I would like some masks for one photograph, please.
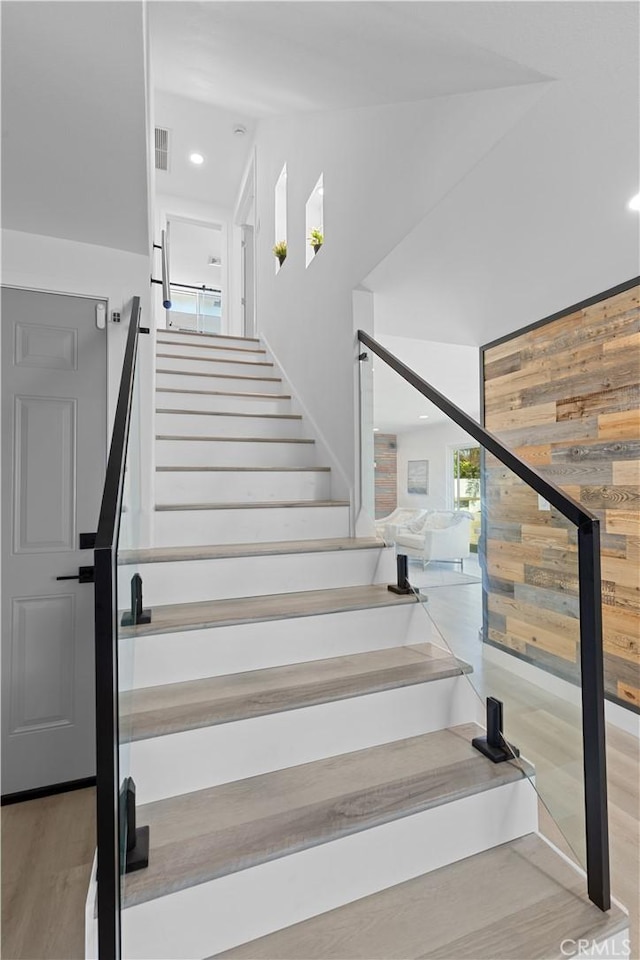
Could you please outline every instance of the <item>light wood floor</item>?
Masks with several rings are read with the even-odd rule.
[[[4,960],[78,960],[84,957],[84,908],[95,847],[95,790],[86,789],[2,807],[2,939],[1,955]]]

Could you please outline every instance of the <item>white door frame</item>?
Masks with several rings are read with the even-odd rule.
[[[258,231],[257,216],[257,160],[255,146],[247,164],[233,218],[233,256],[237,265],[237,296],[240,309],[239,314],[240,322],[238,326],[242,336],[246,335],[245,326],[243,277],[244,263],[242,246],[243,240],[242,226],[253,226],[253,320],[254,336],[257,332],[257,310],[258,294],[257,271],[257,235]]]

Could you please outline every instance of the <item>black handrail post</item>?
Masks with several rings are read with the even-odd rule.
[[[120,958],[120,907],[119,782],[119,728],[117,704],[117,652],[115,648],[117,605],[113,572],[112,553],[110,548],[99,548],[94,551],[95,579],[96,773],[97,867],[97,898],[98,958]]]
[[[606,734],[604,708],[604,682],[602,630],[600,540],[599,520],[584,522],[578,528],[578,543],[580,610],[580,646],[584,775],[587,879],[589,897],[603,911],[610,910],[610,887],[606,763]]]

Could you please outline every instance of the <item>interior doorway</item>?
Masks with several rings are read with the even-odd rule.
[[[170,256],[170,297],[173,308],[166,313],[167,328],[218,334],[226,331],[226,259],[225,255],[226,233],[222,224],[209,223],[177,217],[168,217],[166,226]]]

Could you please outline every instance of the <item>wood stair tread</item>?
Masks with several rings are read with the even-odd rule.
[[[156,374],[166,374],[180,376],[187,376],[226,379],[257,381],[282,382],[281,378],[264,376],[258,377],[250,377],[243,374],[230,374],[212,373],[189,370],[177,370],[156,368]]]
[[[173,359],[181,359],[191,361],[217,363],[225,363],[253,367],[273,367],[274,363],[266,361],[254,361],[231,359],[223,357],[211,357],[207,356],[203,357],[173,353],[164,353],[156,352],[156,358]]]
[[[201,390],[189,388],[156,387],[156,393],[171,393],[195,395],[202,395],[257,399],[266,400],[290,400],[292,395],[262,393],[238,392],[207,390]]]
[[[156,435],[155,440],[186,441],[203,441],[257,443],[276,443],[299,444],[314,444],[315,440],[311,439],[289,438],[276,438],[231,436],[213,436],[191,435]]]
[[[139,809],[139,822],[150,825],[150,867],[126,877],[124,906],[131,906],[266,862],[522,778],[524,774],[514,761],[494,765],[471,746],[470,739],[480,730],[472,724],[376,746],[142,805]]]
[[[298,414],[267,414],[236,412],[218,411],[213,411],[173,408],[156,408],[156,414],[184,415],[193,416],[235,417],[244,418],[282,420],[302,420],[302,416]]]
[[[326,539],[244,543],[240,544],[200,546],[160,547],[126,551],[121,551],[118,556],[118,563],[122,565],[135,563],[166,562],[189,560],[224,559],[228,558],[330,552],[348,550],[382,549],[386,546],[385,541],[374,538],[328,538]]]
[[[155,511],[204,510],[256,509],[283,508],[308,508],[329,507],[340,508],[350,506],[349,501],[337,500],[304,500],[300,501],[271,501],[223,502],[212,502],[180,504],[156,504]]]
[[[181,330],[169,328],[166,328],[161,331],[163,335],[169,334],[181,336],[190,336],[208,338],[227,340],[241,341],[259,343],[259,338],[252,338],[221,334],[215,334],[197,331]]]
[[[398,647],[256,670],[235,674],[181,682],[123,692],[120,696],[121,719],[129,740],[136,741],[306,707],[456,676],[471,670],[469,666],[429,643],[412,646]]]
[[[120,636],[149,635],[243,623],[285,619],[337,613],[417,602],[415,595],[397,595],[388,590],[385,584],[376,584],[261,596],[156,606],[152,608],[152,622],[121,630]]]
[[[258,472],[281,473],[330,472],[331,467],[313,466],[302,467],[280,466],[275,467],[269,466],[160,466],[155,468],[157,472]]]
[[[251,348],[233,345],[202,343],[198,344],[182,343],[169,340],[157,339],[155,344],[176,347],[186,347],[191,346],[198,349],[204,349],[241,352],[251,354],[257,354],[266,355],[266,350],[263,348]]]
[[[602,913],[586,896],[584,879],[538,835],[533,833],[386,889],[219,954],[214,959],[253,960],[383,960],[525,960],[561,956],[560,945],[564,940],[601,940],[614,935],[627,927],[629,919],[615,904],[609,913]]]

